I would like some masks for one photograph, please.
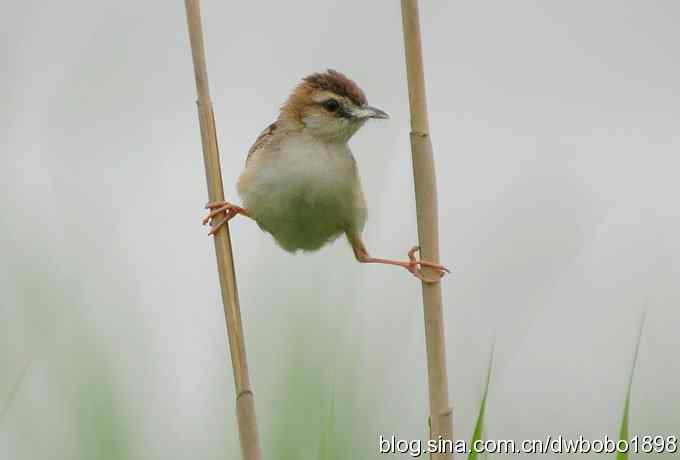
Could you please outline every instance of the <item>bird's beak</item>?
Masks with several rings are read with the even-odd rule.
[[[366,119],[370,118],[379,119],[389,119],[389,115],[385,112],[377,108],[369,106],[364,106],[354,110],[353,113],[354,116],[359,119]]]

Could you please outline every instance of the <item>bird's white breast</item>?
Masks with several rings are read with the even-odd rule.
[[[350,226],[362,226],[365,219],[365,208],[352,155],[346,143],[325,143],[303,134],[296,136],[289,136],[270,152],[263,152],[250,162],[244,174],[250,177],[239,186],[239,192],[245,205],[261,228],[271,233],[283,248],[290,251],[300,250],[315,250],[336,238]]]

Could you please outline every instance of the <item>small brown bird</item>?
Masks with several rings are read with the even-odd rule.
[[[336,70],[308,75],[294,90],[280,110],[279,117],[260,134],[248,153],[245,168],[238,181],[237,189],[245,207],[225,202],[207,203],[206,208],[212,210],[204,220],[204,225],[224,213],[224,217],[212,226],[210,235],[237,214],[252,218],[263,230],[271,234],[280,246],[289,252],[314,251],[345,234],[353,249],[356,259],[362,263],[378,263],[401,266],[422,280],[429,281],[421,275],[419,268],[425,266],[434,268],[442,275],[449,270],[438,264],[417,260],[414,255],[418,248],[414,247],[408,253],[408,260],[400,261],[369,257],[361,236],[367,217],[367,210],[355,159],[347,143],[368,119],[388,119],[388,115],[380,109],[369,106],[362,90],[351,80]]]

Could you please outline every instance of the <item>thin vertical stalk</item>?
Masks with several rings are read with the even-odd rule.
[[[213,235],[230,352],[236,393],[236,411],[242,455],[243,460],[261,460],[261,453],[257,428],[253,393],[250,386],[242,324],[238,296],[230,235],[228,225],[224,225]],[[198,98],[197,102],[205,170],[209,198],[211,202],[224,200],[224,194],[213,110],[210,98],[202,30],[199,0],[185,0],[185,4]]]
[[[438,215],[436,181],[432,145],[430,140],[424,77],[419,17],[417,0],[401,0],[411,122],[411,144],[416,203],[418,235],[422,258],[437,263],[439,259],[438,236]],[[443,318],[441,289],[440,282],[430,283],[422,282],[422,290],[426,343],[430,412],[430,438],[452,440],[452,410],[449,405],[447,368],[446,364],[444,322]],[[433,458],[437,460],[449,459],[453,457],[452,452],[434,454]],[[433,269],[423,268],[425,277],[434,278],[438,276]]]

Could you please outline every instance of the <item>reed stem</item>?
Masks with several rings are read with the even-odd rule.
[[[421,257],[425,260],[439,263],[438,214],[436,180],[432,146],[430,138],[425,89],[419,16],[417,0],[403,0],[401,2],[411,121],[411,133],[410,133],[416,202],[418,237],[421,248]],[[452,411],[449,405],[447,368],[446,364],[444,324],[442,306],[441,286],[439,282],[433,283],[422,282],[428,377],[430,416],[430,439],[453,440]],[[435,453],[432,458],[436,460],[453,459],[453,453]],[[435,278],[439,275],[432,269],[425,267],[422,273],[429,278]]]
[[[213,236],[224,311],[236,393],[236,411],[242,455],[243,460],[261,460],[261,453],[257,428],[253,393],[250,386],[243,331],[238,296],[230,235],[228,225],[223,225]],[[186,13],[196,82],[198,112],[209,201],[224,201],[224,196],[218,147],[212,104],[210,97],[201,21],[199,0],[185,0]]]

